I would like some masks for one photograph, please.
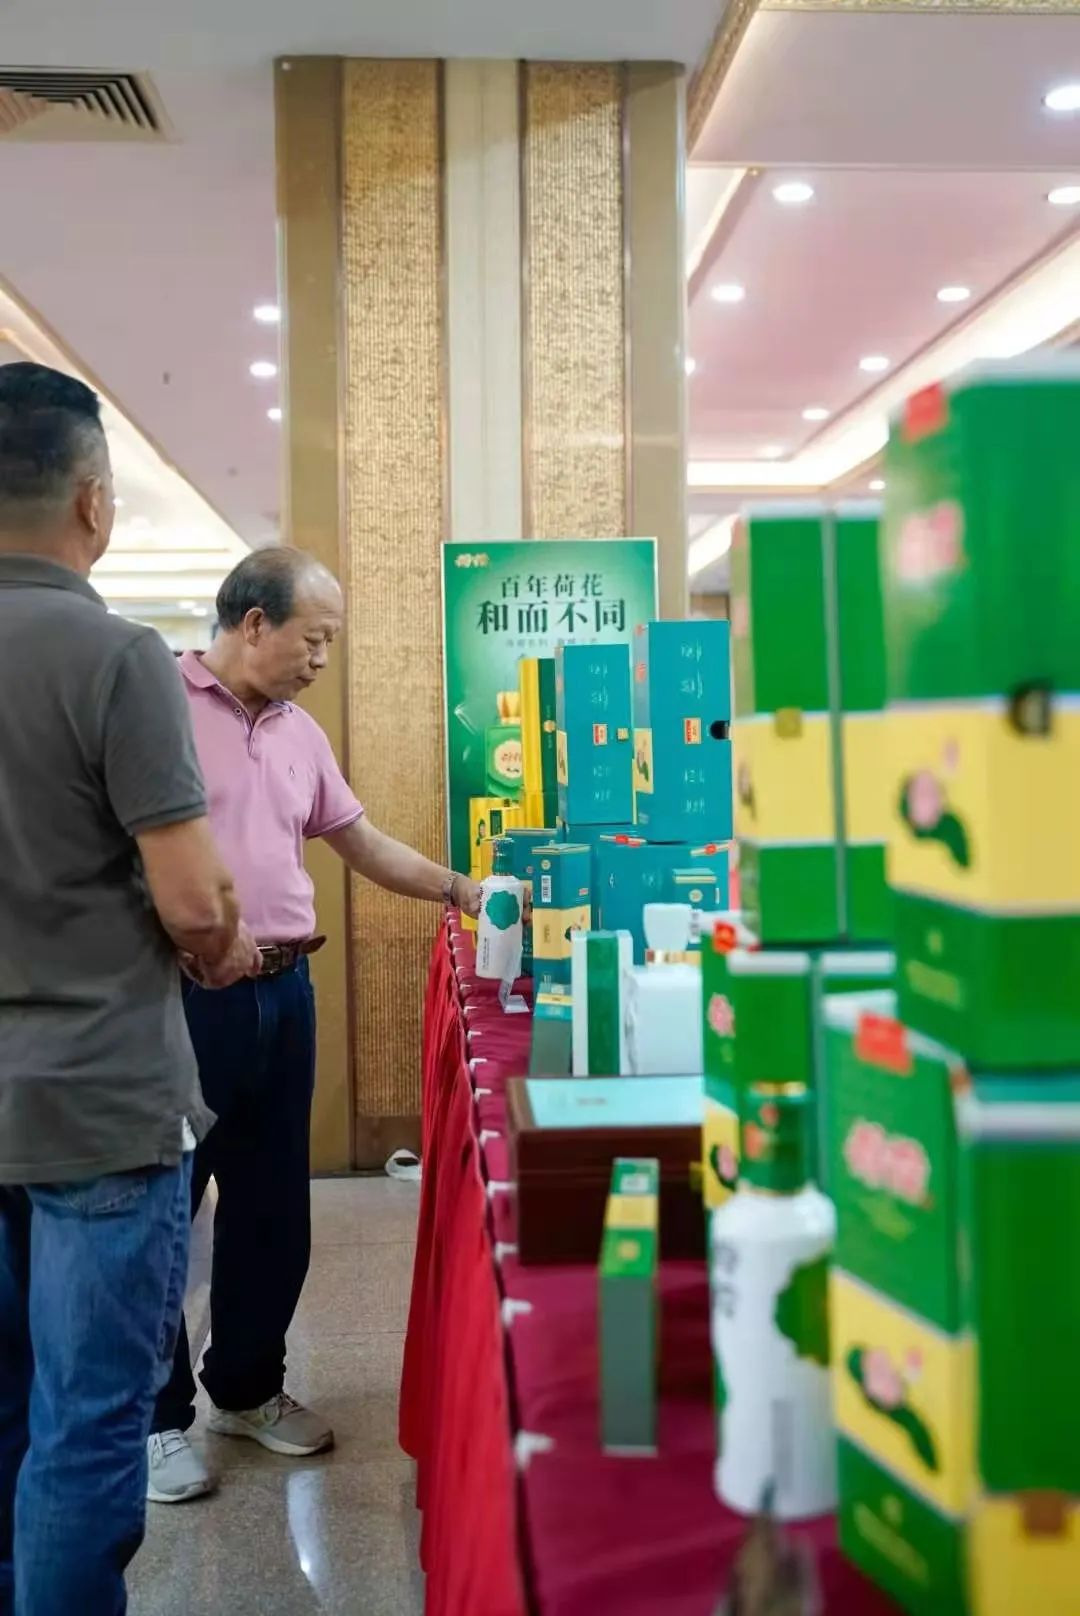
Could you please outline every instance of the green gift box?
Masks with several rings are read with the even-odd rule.
[[[732,552],[732,636],[736,694],[735,751],[735,826],[741,849],[741,902],[750,924],[767,946],[881,943],[892,933],[884,861],[890,806],[883,775],[885,675],[876,507],[850,502],[834,507],[795,501],[748,508],[737,529]]]
[[[558,815],[563,824],[627,824],[633,821],[632,724],[629,647],[624,644],[579,645],[567,644],[556,648],[556,682]]]
[[[1080,1074],[1045,1075],[980,1073],[958,1098],[957,1113],[962,1144],[964,1200],[971,1247],[970,1325],[978,1345],[979,1376],[976,1415],[979,1475],[987,1494],[1053,1494],[1080,1498],[1080,1403],[1075,1382],[1080,1353],[1080,1264],[1077,1260],[1077,1232],[1080,1228]],[[1073,1591],[1080,1589],[1079,1565]]]
[[[633,940],[635,963],[644,965],[646,948],[643,921],[644,905],[657,902],[691,902],[682,892],[676,899],[672,884],[676,869],[684,874],[710,872],[716,885],[727,891],[727,853],[712,841],[698,846],[684,843],[651,843],[639,837],[602,835],[595,844],[594,914],[599,927],[605,930],[628,930]]]
[[[1010,695],[1031,690],[1080,692],[1080,545],[1080,492],[1075,469],[1080,430],[1080,370],[1071,356],[1038,355],[1019,364],[975,370],[915,396],[892,428],[885,462],[888,491],[882,537],[889,700],[903,702]]]
[[[843,1553],[912,1616],[966,1616],[970,1609],[967,1598],[965,1562],[966,1535],[963,1521],[938,1510],[912,1487],[907,1486],[852,1441],[841,1438],[838,1451],[838,1534]]]
[[[644,836],[658,841],[689,841],[715,835],[719,841],[731,840],[732,804],[730,627],[726,620],[653,621],[636,628],[634,640],[634,794],[636,819]]]
[[[571,979],[571,935],[573,931],[591,929],[591,850],[588,846],[549,842],[534,849],[533,904],[533,973],[543,987],[553,982],[569,985]]]
[[[953,1087],[967,1079],[959,1056],[903,1026],[896,1018],[896,995],[890,992],[868,992],[827,998],[824,1017],[827,1084],[827,1151],[830,1191],[838,1209],[837,1264],[847,1272],[950,1334],[964,1324],[966,1260]]]

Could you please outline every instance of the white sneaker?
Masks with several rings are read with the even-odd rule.
[[[258,1408],[241,1412],[231,1412],[212,1407],[208,1429],[220,1435],[249,1438],[275,1453],[292,1457],[307,1457],[333,1447],[334,1437],[332,1429],[322,1417],[304,1407],[283,1391]]]
[[[178,1429],[150,1435],[148,1441],[148,1476],[147,1497],[150,1502],[166,1504],[181,1503],[213,1492],[216,1482],[192,1447],[186,1435]]]

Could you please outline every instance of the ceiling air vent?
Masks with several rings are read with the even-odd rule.
[[[126,72],[0,67],[0,139],[36,141],[150,141],[169,139],[169,132],[159,98],[148,75]]]

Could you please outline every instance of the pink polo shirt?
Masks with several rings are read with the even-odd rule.
[[[206,785],[211,827],[224,860],[235,881],[242,915],[260,944],[300,941],[315,933],[314,886],[304,866],[304,842],[344,828],[361,817],[364,810],[345,781],[323,730],[304,710],[290,703],[269,703],[253,722],[236,698],[221,685],[195,652],[186,652],[179,660],[191,711],[198,754]]]

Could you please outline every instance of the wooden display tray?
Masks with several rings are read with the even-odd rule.
[[[613,1160],[617,1157],[655,1157],[660,1165],[660,1244],[663,1257],[701,1259],[705,1252],[705,1215],[700,1187],[692,1182],[692,1167],[701,1161],[702,1137],[701,1119],[663,1121],[665,1085],[686,1085],[687,1079],[655,1077],[585,1078],[535,1077],[510,1079],[507,1090],[511,1166],[516,1185],[518,1259],[525,1264],[598,1262]],[[590,1085],[597,1093],[596,1124],[561,1125],[541,1122],[534,1113],[530,1085],[564,1084],[564,1092],[586,1095]],[[631,1121],[612,1120],[599,1096],[613,1084],[642,1085],[638,1095],[657,1101],[651,1118],[648,1106],[630,1107],[644,1113]]]

